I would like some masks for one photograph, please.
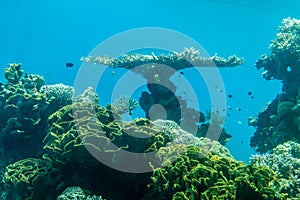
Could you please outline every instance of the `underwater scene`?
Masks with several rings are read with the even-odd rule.
[[[171,1],[155,0],[149,1],[92,0],[80,1],[60,0],[28,1],[16,0],[6,1],[0,0],[0,156],[0,200],[296,200],[300,198],[300,0],[203,0]]]

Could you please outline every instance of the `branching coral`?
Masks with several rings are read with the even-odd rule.
[[[73,186],[65,189],[62,194],[57,197],[57,200],[106,200],[101,197],[102,196],[90,195],[88,191],[85,191],[81,188],[77,186]]]
[[[111,105],[112,109],[115,109],[117,113],[122,114],[126,113],[130,113],[138,107],[138,102],[130,97],[128,96],[123,96],[118,99]]]
[[[279,188],[282,193],[286,193],[290,199],[299,199],[300,197],[300,144],[293,142],[288,142],[279,145],[270,152],[262,155],[252,155],[249,162],[261,166],[267,166],[271,168],[277,175],[280,184],[280,188]]]
[[[58,108],[56,109],[58,109],[64,106],[72,103],[72,99],[74,94],[74,88],[70,86],[67,86],[61,83],[60,84],[50,85],[43,85],[40,89],[40,93],[45,94],[46,97],[48,102],[50,102],[50,104],[56,104]]]

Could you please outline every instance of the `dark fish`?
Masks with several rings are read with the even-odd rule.
[[[180,74],[184,74],[184,72],[180,72]]]
[[[237,111],[241,111],[241,108],[236,108]]]
[[[228,97],[231,98],[234,96],[230,94],[229,93]]]
[[[252,95],[252,92],[250,91],[249,90],[248,95]]]
[[[67,64],[66,62],[66,67],[73,67],[75,65],[73,63],[69,62]]]

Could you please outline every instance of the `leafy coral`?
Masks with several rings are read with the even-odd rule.
[[[5,187],[10,193],[10,199],[22,199],[26,200],[39,199],[42,197],[55,197],[55,190],[59,180],[58,172],[57,168],[53,167],[49,162],[41,159],[33,158],[26,158],[15,163],[8,165],[4,174],[3,180],[2,180]]]
[[[217,199],[279,199],[280,195],[277,190],[279,184],[274,172],[269,167],[259,167],[255,165],[246,165],[233,159],[234,158],[215,155],[211,153],[202,157],[201,148],[193,146],[180,145],[178,146],[162,147],[157,155],[161,161],[165,164],[165,168],[159,168],[155,169],[152,177],[152,182],[149,187],[152,199],[206,199],[208,200]]]

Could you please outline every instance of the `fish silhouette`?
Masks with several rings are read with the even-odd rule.
[[[73,63],[69,62],[67,64],[66,62],[66,67],[73,67],[75,65]]]

